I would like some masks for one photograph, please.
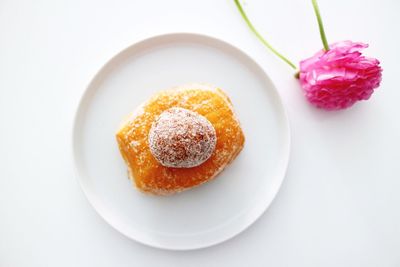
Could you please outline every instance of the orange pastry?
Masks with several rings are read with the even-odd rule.
[[[140,191],[160,195],[166,195],[182,191],[204,183],[216,177],[239,153],[242,149],[244,144],[244,135],[233,110],[232,103],[224,92],[218,88],[202,84],[190,84],[159,92],[135,111],[123,124],[116,135],[120,151],[128,167],[129,177]]]

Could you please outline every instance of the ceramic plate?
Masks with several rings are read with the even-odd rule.
[[[246,54],[228,43],[215,38],[197,34],[178,33],[157,36],[138,42],[119,53],[106,63],[93,79],[84,93],[75,117],[73,135],[73,155],[79,181],[89,201],[104,220],[124,235],[141,243],[160,248],[178,250],[185,250],[207,247],[224,241],[238,234],[254,222],[268,207],[277,193],[283,180],[289,157],[290,135],[287,117],[279,96],[273,84],[264,71]],[[230,96],[246,137],[245,147],[238,157],[214,180],[196,188],[171,196],[165,197],[146,195],[136,190],[127,176],[127,169],[119,153],[115,137],[115,133],[124,117],[157,91],[186,83],[206,83],[213,84],[223,89]]]

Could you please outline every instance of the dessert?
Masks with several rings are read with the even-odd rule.
[[[129,177],[140,191],[158,195],[168,195],[188,189],[206,182],[217,176],[229,163],[233,161],[242,149],[244,144],[244,134],[236,117],[231,102],[225,93],[220,89],[212,86],[201,84],[190,84],[158,92],[129,116],[118,131],[116,136],[120,151],[128,167]]]
[[[215,148],[216,142],[216,133],[214,128],[208,120],[199,114],[189,110],[181,108],[173,107],[163,112],[152,125],[149,134],[149,144],[150,150],[154,157],[165,167],[188,168],[198,166],[208,159],[212,154]]]

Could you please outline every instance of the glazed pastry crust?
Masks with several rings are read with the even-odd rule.
[[[159,92],[133,112],[118,131],[116,136],[120,151],[128,167],[129,176],[139,190],[158,195],[167,195],[182,191],[199,185],[216,177],[239,153],[243,148],[245,137],[233,110],[231,102],[225,93],[219,88],[203,84],[190,84]],[[174,168],[162,166],[151,154],[148,142],[148,135],[152,124],[162,112],[173,107],[181,107],[196,112],[205,117],[210,121],[216,131],[217,139],[216,147],[210,158],[200,165],[192,168]]]

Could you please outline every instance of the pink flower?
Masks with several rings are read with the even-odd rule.
[[[313,56],[300,62],[300,71],[299,76],[301,85],[308,100],[317,107],[329,110],[335,110],[347,108],[353,105],[356,101],[369,99],[375,88],[377,88],[381,82],[382,70],[377,59],[363,56],[360,51],[369,45],[350,41],[342,41],[330,45],[330,51],[321,50]]]

